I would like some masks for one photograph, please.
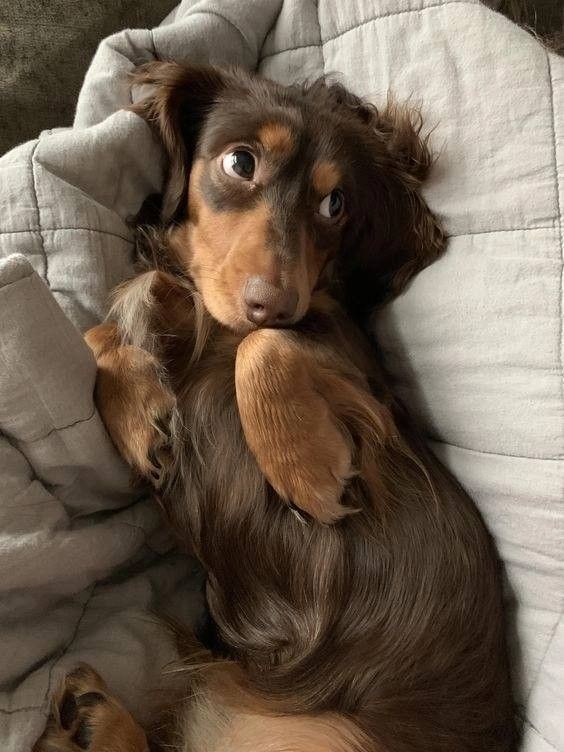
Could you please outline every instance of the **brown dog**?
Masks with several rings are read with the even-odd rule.
[[[491,541],[471,501],[420,441],[388,387],[385,375],[353,321],[398,292],[443,250],[443,234],[417,191],[432,162],[416,122],[393,105],[380,113],[335,84],[285,88],[244,73],[153,62],[136,74],[136,81],[154,86],[151,94],[133,108],[153,125],[167,152],[168,170],[159,227],[144,230],[145,271],[118,289],[109,321],[86,335],[99,363],[97,402],[118,449],[142,477],[152,478],[164,511],[182,541],[196,552],[208,573],[208,603],[229,660],[188,656],[187,682],[192,699],[181,702],[163,726],[166,745],[187,752],[266,750],[273,752],[508,752],[516,747],[505,642],[499,564]],[[91,720],[81,710],[81,693],[71,692],[76,709],[63,742],[60,696],[38,750],[74,750],[70,737]],[[87,749],[142,752],[145,741],[132,733],[105,746],[92,734]],[[102,730],[105,709],[116,710],[106,699],[89,710]]]

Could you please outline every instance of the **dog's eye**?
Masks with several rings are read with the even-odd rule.
[[[225,155],[222,160],[222,166],[225,173],[230,176],[239,179],[250,180],[253,178],[255,170],[255,158],[248,150],[236,150]]]
[[[344,209],[344,195],[340,189],[335,189],[322,200],[319,206],[319,214],[326,218],[335,219],[341,215]]]

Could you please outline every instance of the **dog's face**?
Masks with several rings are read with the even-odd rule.
[[[153,63],[137,74],[137,81],[155,84],[154,94],[133,108],[157,126],[169,156],[169,174],[164,198],[163,221],[175,223],[170,238],[179,263],[197,287],[210,314],[222,324],[241,334],[261,326],[292,326],[308,312],[312,291],[333,281],[330,269],[336,269],[340,281],[357,276],[362,263],[375,293],[375,275],[390,288],[408,265],[418,270],[435,256],[443,238],[416,191],[430,157],[409,120],[404,118],[396,130],[373,111],[343,89],[320,82],[309,87],[284,87],[248,74]],[[374,241],[373,259],[361,259],[368,237]],[[415,225],[427,222],[426,238]]]
[[[323,139],[306,108],[289,107],[285,111],[273,101],[259,102],[253,92],[243,92],[238,97],[229,92],[211,111],[205,123],[189,179],[188,208],[178,246],[209,311],[218,321],[241,333],[258,326],[288,326],[302,318],[309,308],[310,297],[328,263],[338,253],[348,217],[346,203],[353,189],[345,150],[336,129],[329,126]]]

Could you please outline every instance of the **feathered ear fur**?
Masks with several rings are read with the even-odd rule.
[[[325,87],[325,97],[346,117],[361,128],[362,163],[358,168],[364,179],[364,200],[357,217],[348,231],[343,250],[337,261],[337,274],[341,281],[347,303],[351,310],[361,313],[400,294],[415,274],[434,261],[445,249],[445,235],[418,190],[428,175],[433,159],[425,137],[421,137],[422,119],[418,112],[396,104],[391,100],[381,110],[363,101],[338,84],[316,84],[318,89]]]
[[[176,63],[155,61],[139,66],[131,76],[131,85],[149,85],[154,88],[147,97],[132,105],[129,109],[144,118],[156,132],[163,144],[167,155],[167,172],[163,194],[161,219],[165,224],[179,218],[185,210],[188,180],[193,154],[196,148],[201,126],[220,91],[228,85],[228,74],[209,66],[184,66]]]

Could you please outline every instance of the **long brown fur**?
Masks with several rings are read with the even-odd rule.
[[[442,231],[418,192],[432,161],[418,121],[393,104],[380,113],[337,85],[324,82],[286,89],[247,74],[153,62],[136,74],[135,81],[155,86],[154,93],[133,108],[153,125],[167,152],[168,169],[160,227],[144,230],[142,275],[118,289],[108,323],[87,335],[99,361],[98,405],[114,441],[139,474],[153,480],[164,513],[186,548],[195,552],[208,574],[208,605],[228,656],[219,662],[209,655],[186,675],[193,697],[180,703],[161,731],[173,749],[194,752],[257,749],[269,750],[399,752],[511,752],[516,743],[504,631],[500,570],[494,546],[473,503],[425,446],[392,393],[381,365],[355,322],[375,306],[402,292],[413,275],[437,258],[445,246]],[[247,199],[215,172],[214,144],[236,121],[241,109],[241,122],[254,122],[266,181]],[[279,284],[296,284],[300,301],[291,326],[277,330],[247,326],[237,292],[258,265]],[[311,181],[319,199],[350,171],[346,216],[330,226],[305,214],[309,193],[298,194]],[[286,169],[286,188],[268,183],[296,144],[312,149]],[[162,424],[168,427],[167,445],[163,447]],[[337,133],[331,152],[327,132]]]

